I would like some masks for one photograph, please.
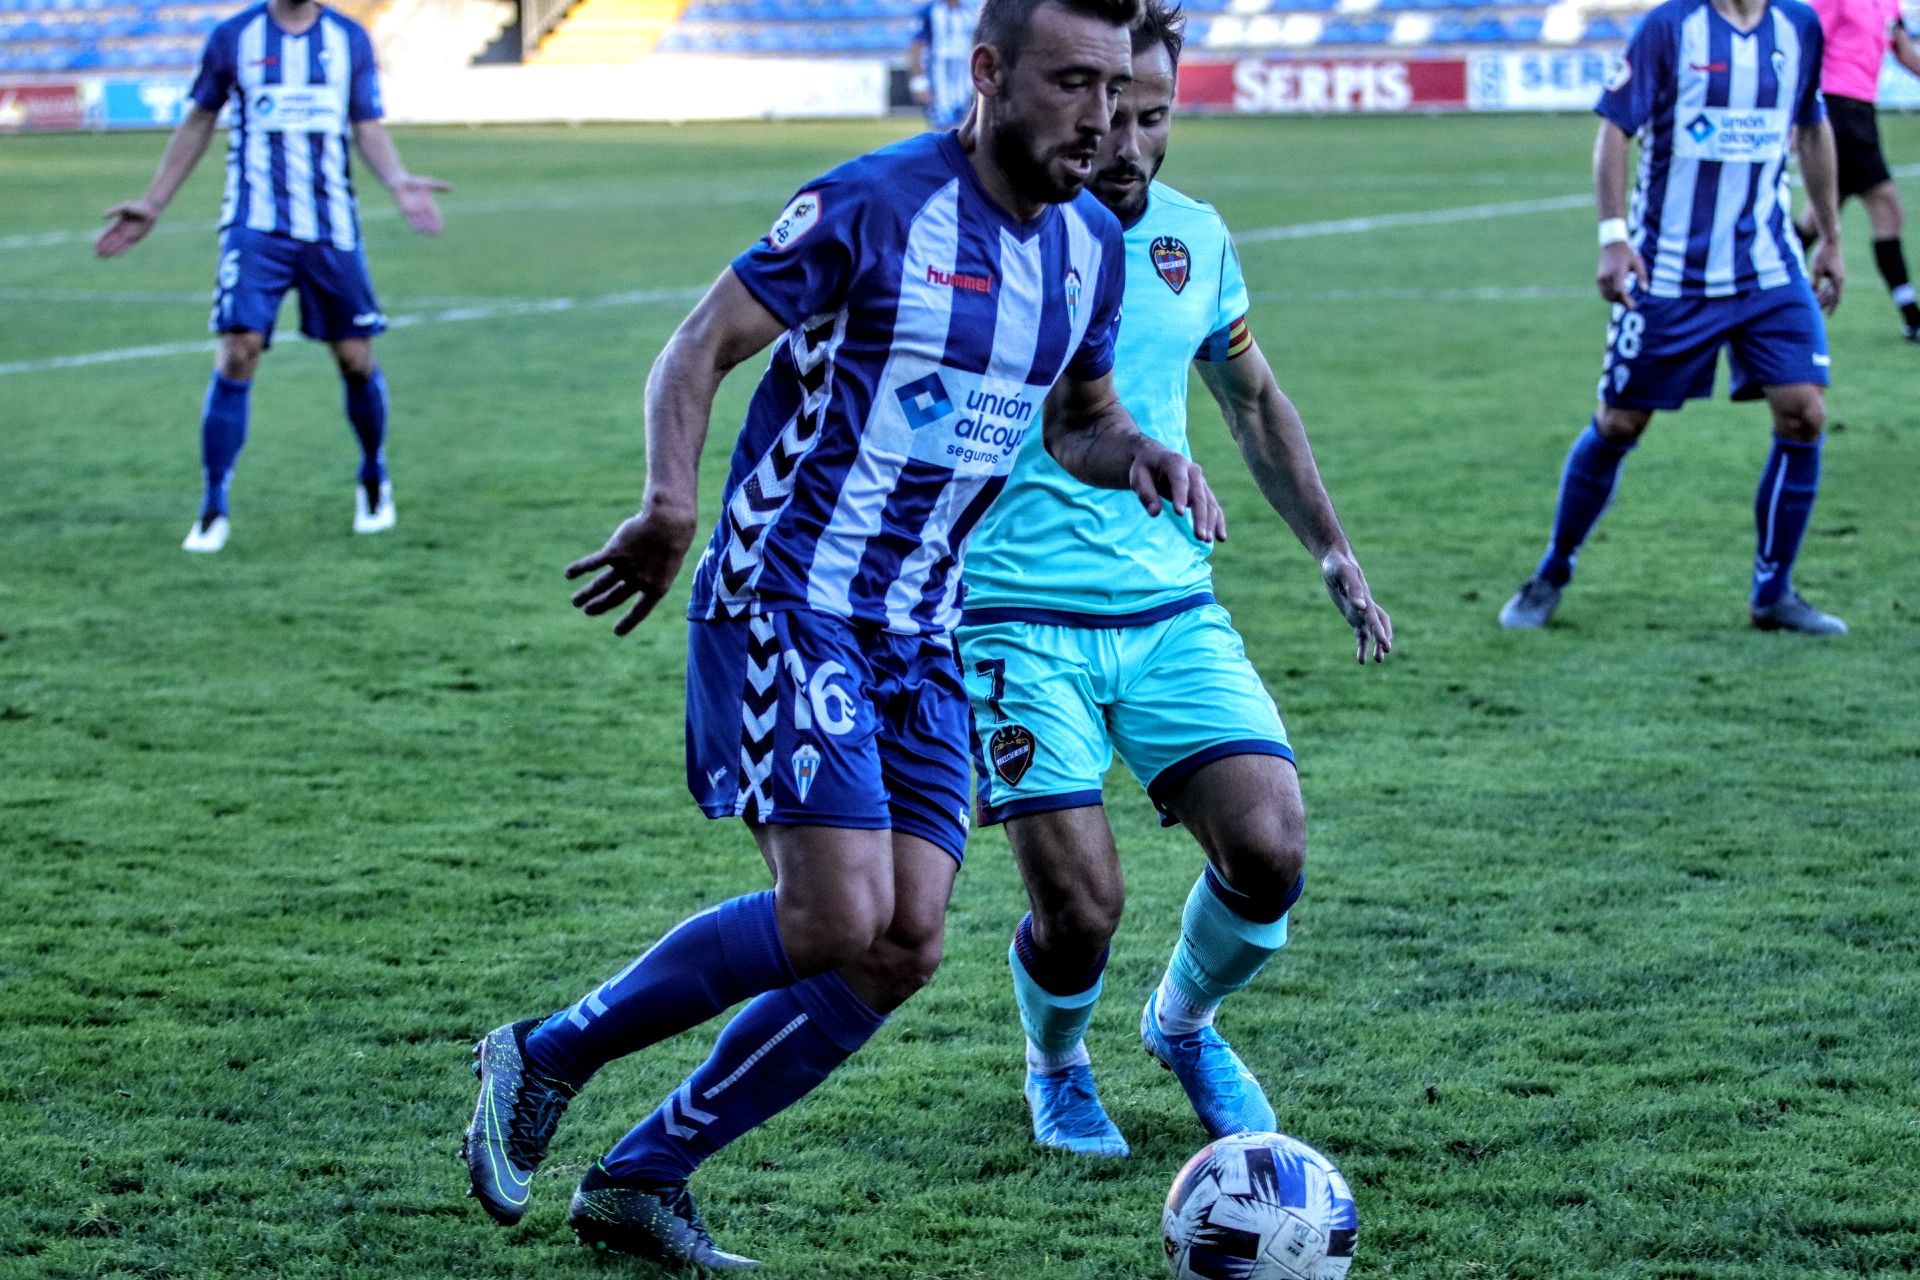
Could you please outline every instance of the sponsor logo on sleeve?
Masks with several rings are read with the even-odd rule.
[[[794,198],[776,219],[766,235],[767,244],[774,250],[783,251],[789,248],[817,225],[820,219],[823,206],[821,198],[816,192],[802,192]]]
[[[1630,81],[1632,74],[1631,62],[1623,55],[1611,71],[1605,83],[1605,88],[1609,91],[1616,92],[1624,88]]]

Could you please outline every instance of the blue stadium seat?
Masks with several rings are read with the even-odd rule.
[[[1386,43],[1391,36],[1392,23],[1377,20],[1358,22],[1342,19],[1336,19],[1326,24],[1317,43],[1324,45],[1360,45]]]
[[[1620,41],[1628,38],[1628,28],[1610,15],[1599,15],[1589,22],[1581,38],[1586,41]]]

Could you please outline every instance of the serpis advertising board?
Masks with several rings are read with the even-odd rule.
[[[1470,108],[1477,111],[1521,110],[1590,111],[1602,93],[1620,54],[1617,50],[1585,50],[1535,51],[1475,55],[1471,60],[1468,94]]]
[[[1184,64],[1179,72],[1179,103],[1190,110],[1257,114],[1320,113],[1370,113],[1457,109],[1467,106],[1468,63],[1463,59],[1315,59],[1251,57],[1231,62],[1195,62]]]

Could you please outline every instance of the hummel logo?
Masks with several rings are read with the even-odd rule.
[[[1692,71],[1712,73],[1723,72],[1729,70],[1729,64],[1724,62],[1711,62],[1703,64],[1689,64]]]
[[[1814,364],[1819,367],[1829,367],[1831,362],[1829,356],[1824,354],[1815,354],[1812,358]]]
[[[731,771],[726,767],[720,767],[707,771],[707,777],[710,785],[718,787]]]
[[[994,283],[992,276],[967,274],[957,271],[944,271],[937,267],[929,265],[926,272],[927,283],[989,295],[993,291]]]
[[[368,327],[384,323],[384,315],[377,311],[356,314],[351,321],[355,327]]]

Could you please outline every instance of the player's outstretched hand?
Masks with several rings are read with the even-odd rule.
[[[599,551],[573,562],[565,572],[570,581],[600,569],[593,581],[572,594],[572,604],[591,617],[604,614],[633,599],[633,606],[614,624],[615,635],[625,636],[644,620],[669,590],[690,547],[695,531],[694,518],[666,513],[651,506],[621,524]]]
[[[1831,313],[1839,304],[1845,281],[1845,268],[1840,247],[1836,241],[1824,238],[1813,253],[1809,266],[1818,302],[1823,311]]]
[[[444,220],[434,198],[434,194],[450,192],[453,188],[451,183],[422,175],[409,175],[397,181],[392,190],[394,201],[411,228],[423,234],[438,235],[444,228]]]
[[[1332,551],[1321,561],[1321,568],[1324,582],[1336,606],[1356,634],[1358,663],[1365,664],[1371,651],[1374,661],[1381,662],[1392,649],[1393,630],[1390,616],[1372,597],[1361,568],[1351,555],[1342,551]]]
[[[117,204],[106,210],[104,216],[109,223],[95,239],[95,253],[102,258],[111,258],[124,253],[143,238],[154,227],[160,211],[144,200],[136,200]]]
[[[1151,516],[1160,516],[1164,498],[1178,515],[1191,515],[1195,536],[1208,543],[1226,540],[1227,528],[1224,513],[1198,465],[1181,454],[1142,437],[1141,445],[1133,457],[1128,474],[1129,485]]]
[[[1602,250],[1596,277],[1596,284],[1601,296],[1609,302],[1619,304],[1631,309],[1635,306],[1633,295],[1636,289],[1644,288],[1649,278],[1644,262],[1629,242],[1620,241],[1605,246]]]

